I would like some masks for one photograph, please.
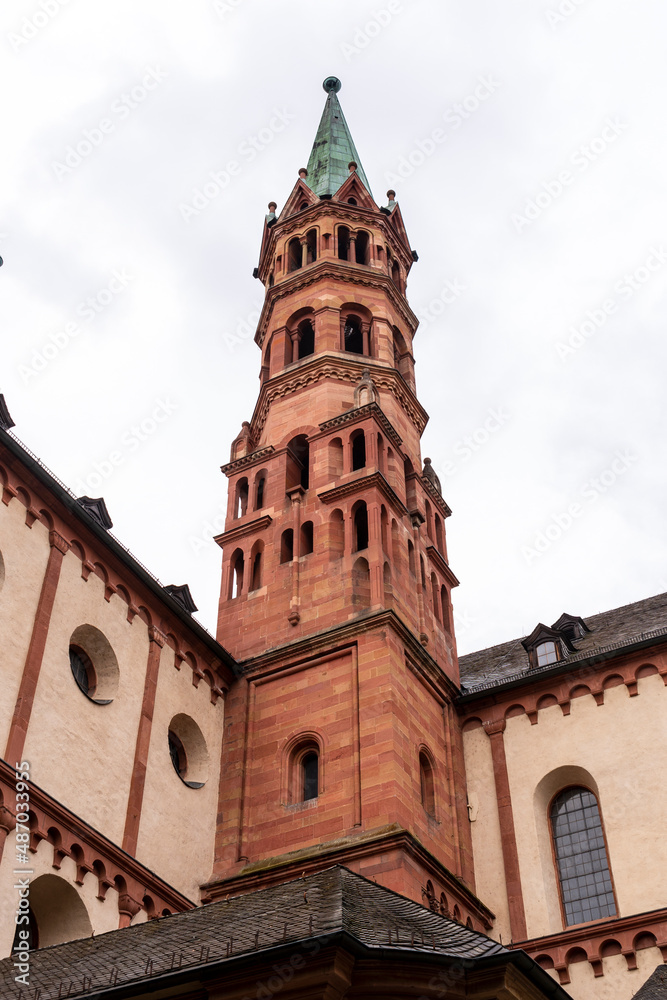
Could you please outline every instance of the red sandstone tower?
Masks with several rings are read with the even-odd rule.
[[[216,860],[207,896],[217,898],[338,862],[416,900],[489,926],[490,913],[475,899],[460,737],[452,704],[459,678],[449,592],[458,583],[447,562],[444,522],[450,513],[428,459],[422,467],[419,441],[428,418],[415,393],[413,342],[418,322],[406,299],[406,278],[415,259],[393,190],[387,207],[376,206],[337,98],[341,82],[331,77],[323,83],[328,98],[311,154],[279,216],[270,202],[256,274],[267,290],[255,339],[262,352],[259,396],[252,416],[233,443],[228,466],[229,502],[225,532],[217,539],[224,551],[218,637],[242,664],[243,673],[227,699]]]

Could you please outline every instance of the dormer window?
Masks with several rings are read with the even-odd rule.
[[[576,650],[562,630],[557,630],[552,627],[539,623],[530,635],[522,640],[522,644],[528,655],[530,667],[534,669],[544,668],[560,662]]]
[[[538,645],[535,650],[537,666],[541,667],[553,663],[557,662],[559,658],[556,643],[552,641],[548,641]]]

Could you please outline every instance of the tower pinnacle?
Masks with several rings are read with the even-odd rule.
[[[347,124],[337,95],[342,85],[340,80],[333,75],[324,79],[323,88],[327,93],[327,99],[307,166],[308,174],[307,183],[317,196],[332,195],[341,187],[349,175],[349,167],[351,163],[357,164],[356,173],[367,190],[372,193]]]

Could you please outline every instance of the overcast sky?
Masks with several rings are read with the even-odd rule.
[[[1,383],[20,438],[75,492],[105,497],[117,537],[165,583],[189,582],[203,624],[214,632],[221,554],[209,537],[222,529],[230,443],[253,410],[258,388],[259,352],[252,339],[264,288],[253,278],[267,202],[284,203],[310,151],[325,99],[321,81],[331,73],[342,79],[340,100],[377,202],[393,186],[419,260],[409,277],[408,298],[421,323],[415,343],[418,396],[430,415],[421,453],[431,457],[454,515],[447,521],[450,563],[462,585],[453,593],[460,653],[520,636],[568,611],[585,616],[666,590],[664,421],[667,257],[665,0],[388,0],[323,3],[301,0],[210,0],[180,4],[145,0],[4,0],[0,13],[3,155],[0,163],[2,356]]]

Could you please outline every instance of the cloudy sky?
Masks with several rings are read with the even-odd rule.
[[[660,0],[340,0],[335,5],[295,0],[203,0],[181,5],[150,0],[4,0],[0,13],[3,148],[0,191],[1,384],[21,438],[74,492],[105,496],[117,537],[165,583],[189,582],[204,625],[215,630],[220,553],[209,537],[222,529],[227,482],[219,471],[243,419],[250,419],[258,387],[259,352],[251,339],[264,289],[252,278],[268,200],[283,204],[309,154],[325,98],[321,82],[330,73],[342,78],[341,101],[376,201],[394,187],[419,261],[410,275],[408,297],[421,322],[415,345],[418,392],[431,418],[423,440],[454,513],[448,524],[450,561],[462,584],[454,596],[461,653],[521,635],[567,611],[585,616],[666,590],[664,421],[667,257],[665,6]]]

